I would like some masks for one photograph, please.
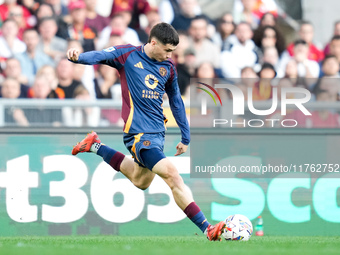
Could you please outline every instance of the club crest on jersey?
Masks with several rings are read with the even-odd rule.
[[[145,79],[145,83],[147,87],[151,89],[155,89],[156,88],[158,84],[158,80],[157,79],[154,75],[150,74],[146,76]]]
[[[115,47],[111,46],[113,47],[111,47],[104,49],[104,51],[109,52],[111,52],[115,50]]]
[[[159,72],[162,77],[166,76],[167,72],[167,71],[164,67],[160,67]]]
[[[151,142],[148,140],[147,140],[143,142],[143,145],[146,146],[150,146]]]

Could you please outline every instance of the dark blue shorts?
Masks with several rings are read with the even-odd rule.
[[[151,171],[156,161],[150,159],[150,155],[146,155],[143,160],[141,155],[141,151],[153,149],[152,150],[158,152],[154,156],[159,160],[166,157],[163,152],[165,137],[165,132],[161,132],[159,133],[150,133],[128,134],[125,133],[123,139],[124,139],[124,143],[126,147],[130,152],[134,158],[134,161],[140,165],[140,166],[149,168]],[[149,160],[153,162],[144,162],[144,160]]]

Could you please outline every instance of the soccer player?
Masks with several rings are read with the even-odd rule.
[[[181,98],[177,81],[177,76],[174,64],[170,58],[179,43],[179,38],[175,29],[167,23],[159,23],[152,28],[147,44],[137,47],[130,45],[124,45],[107,48],[102,51],[93,51],[80,54],[77,49],[72,48],[67,51],[67,58],[75,63],[92,65],[97,64],[105,64],[115,68],[119,71],[121,79],[122,97],[122,117],[125,123],[124,128],[124,144],[133,156],[134,161],[121,153],[103,144],[96,133],[92,132],[73,148],[72,154],[76,155],[80,152],[92,152],[101,156],[112,168],[122,173],[137,187],[143,190],[148,188],[156,173],[164,180],[170,188],[177,204],[184,212],[190,220],[200,228],[202,232],[206,234],[208,239],[212,241],[220,240],[221,231],[225,225],[223,221],[215,225],[210,225],[202,212],[185,188],[183,180],[175,167],[163,152],[165,132],[165,125],[166,119],[163,114],[162,104],[165,91],[168,96],[171,110],[181,131],[182,138],[176,147],[176,156],[186,152],[190,139],[190,132],[183,102]]]

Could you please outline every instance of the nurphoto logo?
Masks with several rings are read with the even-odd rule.
[[[280,88],[280,95],[278,92],[278,88],[274,87],[272,89],[272,97],[270,101],[271,105],[269,109],[256,109],[254,105],[253,94],[253,88],[247,88],[246,95],[244,93],[239,87],[231,84],[216,84],[212,86],[201,82],[197,82],[207,88],[197,87],[197,88],[207,93],[213,100],[216,106],[218,105],[211,91],[215,94],[220,103],[221,107],[230,107],[230,105],[224,104],[223,106],[221,98],[216,89],[226,89],[232,95],[232,112],[234,116],[241,116],[245,115],[245,106],[252,115],[261,116],[261,119],[251,119],[247,121],[240,122],[236,122],[232,120],[215,118],[213,120],[213,127],[222,126],[228,124],[236,124],[246,126],[247,123],[249,127],[260,127],[264,126],[266,122],[271,126],[274,127],[275,123],[280,121],[282,127],[294,127],[298,125],[297,119],[283,119],[282,121],[279,119],[263,119],[262,116],[269,116],[276,112],[280,103],[279,109],[281,109],[280,114],[282,117],[287,115],[287,105],[293,105],[298,109],[306,116],[312,115],[308,109],[303,105],[311,100],[311,92],[304,88],[294,87]],[[201,99],[201,115],[207,115],[207,97],[202,96]],[[289,93],[290,94],[300,95],[299,98],[288,98]]]

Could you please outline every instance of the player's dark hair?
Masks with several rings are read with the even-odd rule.
[[[148,43],[150,43],[152,38],[154,38],[161,42],[161,43],[165,45],[168,44],[175,46],[177,46],[179,42],[179,37],[177,32],[174,28],[174,27],[167,23],[162,22],[155,25],[151,30],[150,35],[148,41]]]

